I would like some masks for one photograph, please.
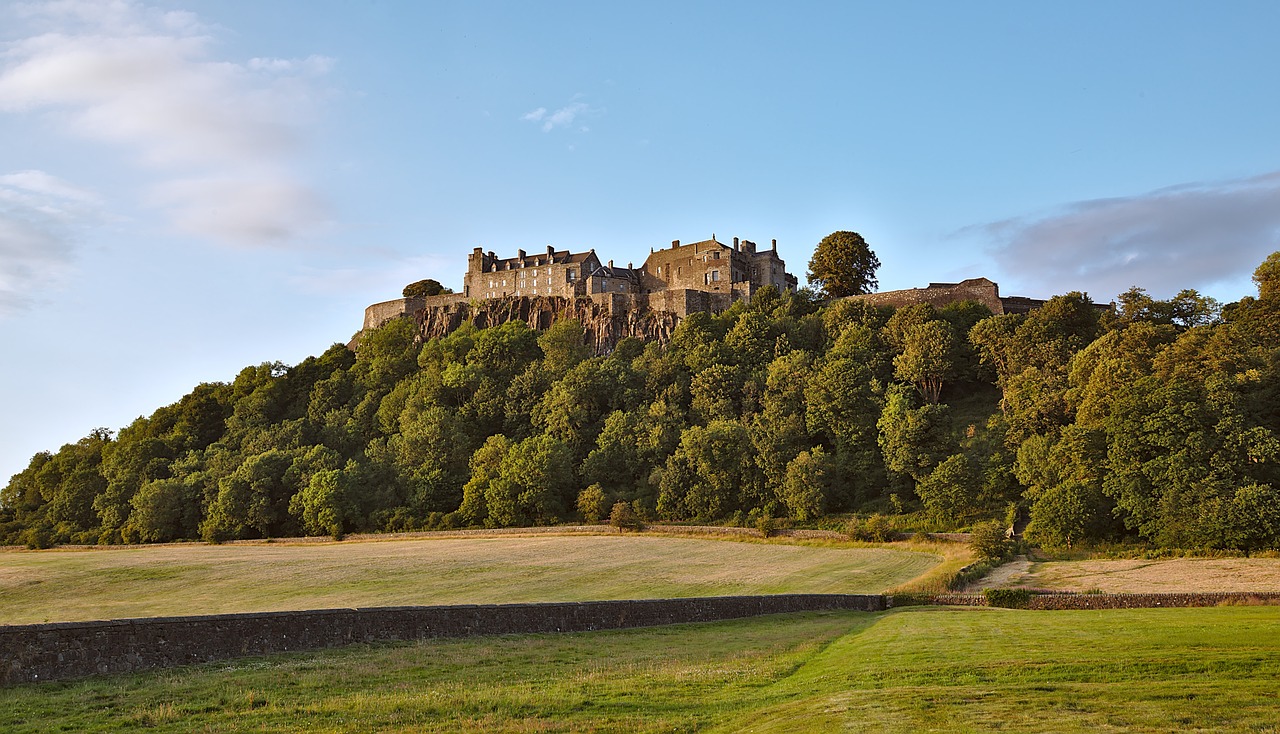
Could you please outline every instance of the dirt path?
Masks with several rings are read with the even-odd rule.
[[[1028,576],[1032,563],[1026,556],[1019,555],[1009,562],[997,567],[980,579],[965,587],[964,592],[976,592],[989,588],[1027,586],[1024,582]]]

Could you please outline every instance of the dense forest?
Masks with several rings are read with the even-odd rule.
[[[884,513],[900,527],[962,527],[987,518],[1030,517],[1029,538],[1049,546],[1120,539],[1171,548],[1255,550],[1280,546],[1280,252],[1254,272],[1259,295],[1223,307],[1191,290],[1162,302],[1135,288],[1120,296],[1115,309],[1099,308],[1080,292],[1059,296],[1027,315],[994,315],[975,303],[878,309],[851,298],[825,303],[811,292],[762,291],[747,305],[685,318],[667,344],[625,340],[605,357],[588,353],[579,323],[565,320],[540,333],[518,322],[419,342],[414,322],[398,319],[363,335],[354,353],[339,344],[292,367],[277,363],[244,368],[231,382],[206,384],[114,434],[101,428],[53,453],[40,453],[0,491],[0,544],[123,543],[526,525],[601,519],[619,501],[649,520],[747,523],[764,516],[817,524],[848,513]]]

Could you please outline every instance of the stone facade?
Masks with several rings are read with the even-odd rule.
[[[519,249],[515,258],[497,258],[493,252],[486,252],[476,247],[468,259],[468,269],[465,275],[462,294],[465,298],[491,299],[515,296],[548,296],[571,297],[586,294],[586,280],[602,267],[593,249],[583,254],[566,251],[556,251],[549,245],[544,253],[530,255]]]

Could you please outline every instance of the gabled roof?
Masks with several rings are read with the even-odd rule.
[[[639,269],[619,267],[613,267],[606,265],[602,265],[590,273],[588,277],[603,277],[639,281]]]

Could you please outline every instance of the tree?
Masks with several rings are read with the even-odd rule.
[[[946,321],[935,320],[911,327],[904,333],[903,352],[894,359],[895,377],[917,383],[921,394],[929,404],[938,404],[944,382],[952,369],[955,350],[955,339],[951,328]]]
[[[811,285],[823,292],[829,299],[869,293],[879,286],[875,274],[881,263],[860,234],[848,231],[837,231],[823,238],[818,245],[809,263],[809,271],[806,276]]]
[[[809,451],[803,451],[787,465],[780,499],[795,519],[803,522],[815,519],[826,513],[831,488],[832,462],[820,445]]]
[[[997,521],[992,521],[980,523],[973,527],[970,539],[970,547],[979,558],[984,560],[997,561],[1004,559],[1010,552],[1011,546],[1004,527]]]
[[[445,287],[435,279],[424,279],[405,286],[402,292],[404,297],[408,298],[420,296],[433,296],[453,293],[452,289]]]
[[[607,500],[607,496],[603,488],[599,483],[595,483],[582,490],[578,495],[576,504],[579,513],[583,518],[585,522],[593,524],[598,522],[603,518]]]

